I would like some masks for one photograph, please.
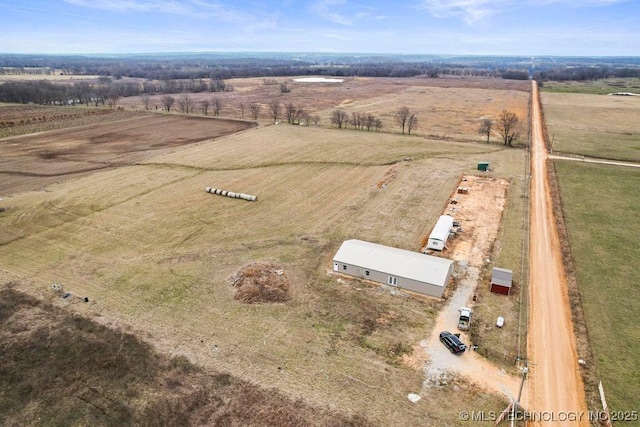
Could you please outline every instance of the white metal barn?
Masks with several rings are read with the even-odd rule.
[[[429,236],[428,241],[427,248],[441,251],[444,250],[447,240],[453,227],[454,217],[447,215],[443,215],[439,217],[439,218],[430,235]]]
[[[453,261],[446,259],[363,241],[359,240],[348,240],[343,243],[333,259],[333,271],[345,274],[440,298],[443,294],[452,274],[453,266]]]

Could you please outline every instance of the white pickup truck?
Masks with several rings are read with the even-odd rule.
[[[460,314],[459,316],[458,329],[464,331],[469,330],[470,326],[472,312],[471,308],[463,307],[458,310]]]

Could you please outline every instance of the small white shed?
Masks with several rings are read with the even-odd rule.
[[[439,218],[430,235],[429,236],[428,241],[427,248],[436,250],[440,251],[444,250],[447,240],[453,227],[454,217],[447,215],[443,215],[439,217]]]

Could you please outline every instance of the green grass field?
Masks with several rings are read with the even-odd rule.
[[[542,93],[541,97],[544,108],[545,117],[554,153],[557,152],[601,158],[632,161],[640,161],[640,97],[625,97],[583,94]]]
[[[640,310],[640,270],[637,263],[640,258],[640,199],[636,196],[640,181],[640,171],[630,168],[584,164],[576,162],[556,161],[556,166],[565,217],[577,270],[577,278],[580,289],[591,344],[595,353],[598,371],[602,378],[609,406],[614,411],[636,410],[640,393],[640,364],[637,354],[640,343],[640,329],[637,325],[636,319]]]
[[[545,82],[542,88],[542,92],[571,93],[597,94],[604,95],[609,93],[624,92],[629,92],[640,93],[640,79],[636,78],[612,78],[610,79],[591,80],[582,82],[574,81],[551,81]]]

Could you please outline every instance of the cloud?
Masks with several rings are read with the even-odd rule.
[[[543,4],[560,3],[570,5],[575,7],[588,6],[607,6],[615,4],[624,3],[631,1],[629,0],[539,0],[537,1]]]
[[[321,0],[314,3],[310,8],[321,17],[331,22],[342,25],[346,26],[350,26],[353,24],[352,20],[341,14],[335,11],[338,7],[346,4],[346,0]]]
[[[237,9],[214,1],[200,0],[185,0],[181,1],[173,0],[63,0],[67,3],[77,6],[125,13],[129,12],[150,13],[159,13],[189,16],[203,21],[208,19],[235,24],[243,25],[254,30],[261,29],[274,29],[277,25],[277,14],[262,13],[255,9],[248,11]]]
[[[188,14],[192,12],[192,9],[188,3],[169,0],[64,0],[65,2],[73,5],[117,12],[158,12],[174,14]]]
[[[481,20],[500,11],[503,7],[512,3],[512,0],[423,0],[423,7],[432,15],[439,18],[457,17],[461,17],[466,23],[471,24]]]

